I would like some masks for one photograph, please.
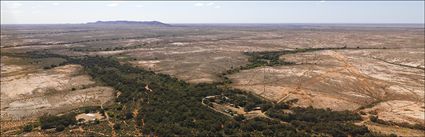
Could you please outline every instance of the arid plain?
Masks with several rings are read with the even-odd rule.
[[[170,26],[150,26],[121,24],[109,25],[82,24],[78,25],[1,25],[1,133],[12,132],[27,122],[31,122],[45,113],[57,114],[85,106],[100,106],[106,104],[112,104],[119,91],[98,82],[84,72],[81,65],[73,64],[63,64],[61,57],[50,57],[46,58],[22,56],[26,53],[39,52],[73,57],[94,56],[116,57],[122,63],[129,63],[134,66],[160,73],[167,74],[190,83],[218,83],[226,79],[231,80],[225,86],[242,90],[276,103],[297,99],[295,106],[321,108],[329,108],[336,111],[346,110],[361,113],[364,120],[355,124],[366,125],[371,130],[385,134],[412,136],[424,134],[421,130],[398,126],[397,124],[383,124],[370,121],[369,116],[377,116],[381,120],[391,123],[405,123],[425,126],[424,84],[425,80],[424,47],[424,28],[420,25],[376,25],[308,24],[240,25],[236,24],[224,25],[194,25],[178,24]],[[316,49],[311,51],[283,54],[279,56],[279,60],[291,63],[287,65],[261,66],[229,73],[227,71],[237,69],[250,63],[250,57],[245,53],[254,52],[295,51],[302,49]]]

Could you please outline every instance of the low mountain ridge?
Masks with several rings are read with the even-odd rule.
[[[90,22],[86,24],[115,24],[120,25],[118,24],[125,25],[141,25],[158,26],[172,26],[169,24],[164,23],[157,21],[130,21],[121,20],[117,21],[102,21]]]

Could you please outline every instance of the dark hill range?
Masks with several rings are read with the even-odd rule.
[[[90,22],[86,24],[108,24],[125,25],[140,25],[157,26],[171,26],[170,24],[166,24],[158,21],[98,21],[94,22]]]

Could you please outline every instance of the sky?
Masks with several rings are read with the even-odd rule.
[[[1,1],[1,24],[45,24],[78,23],[94,22],[100,20],[104,21],[119,20],[144,21],[150,21],[154,20],[166,23],[419,23],[424,24],[424,1],[342,1],[270,1],[266,2],[254,1],[236,1],[230,2],[220,1],[216,2],[210,1],[204,1],[200,2],[194,1],[158,1],[154,2],[144,1],[93,1],[89,2],[73,1],[34,2],[24,1]]]

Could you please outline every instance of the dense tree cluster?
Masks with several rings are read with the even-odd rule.
[[[286,54],[291,51],[273,51],[269,52],[245,52],[245,56],[246,55],[250,56],[250,64],[249,64],[241,68],[244,69],[249,69],[262,66],[272,66],[283,65],[287,65],[296,64],[293,62],[287,62],[279,59],[281,55]]]
[[[357,114],[352,112],[346,111],[332,111],[329,109],[316,109],[311,107],[303,108],[299,107],[295,107],[290,109],[292,113],[285,113],[280,109],[273,108],[269,109],[266,113],[271,117],[279,119],[290,123],[294,126],[298,128],[303,129],[307,131],[311,131],[329,134],[333,136],[345,136],[349,135],[356,136],[362,136],[367,135],[371,136],[367,127],[363,126],[359,126],[352,124],[352,121],[361,120],[361,117]]]
[[[297,128],[303,129],[307,131],[313,131],[330,135],[336,137],[342,137],[350,135],[351,136],[374,136],[374,135],[370,133],[370,132],[366,126],[358,126],[351,123],[338,121],[318,122],[317,123],[311,122],[302,121],[294,120],[289,123]]]
[[[350,121],[361,120],[361,116],[356,113],[348,111],[333,111],[329,109],[316,109],[312,107],[303,108],[299,107],[298,107],[290,109],[295,113],[293,114],[292,114],[296,120],[300,120],[310,122],[317,122],[336,121]]]
[[[41,116],[39,119],[39,124],[40,122],[41,129],[48,129],[55,128],[57,132],[58,131],[62,131],[64,128],[70,126],[68,125],[73,125],[77,123],[76,118],[75,120],[76,113],[71,112],[60,116],[48,115]]]

